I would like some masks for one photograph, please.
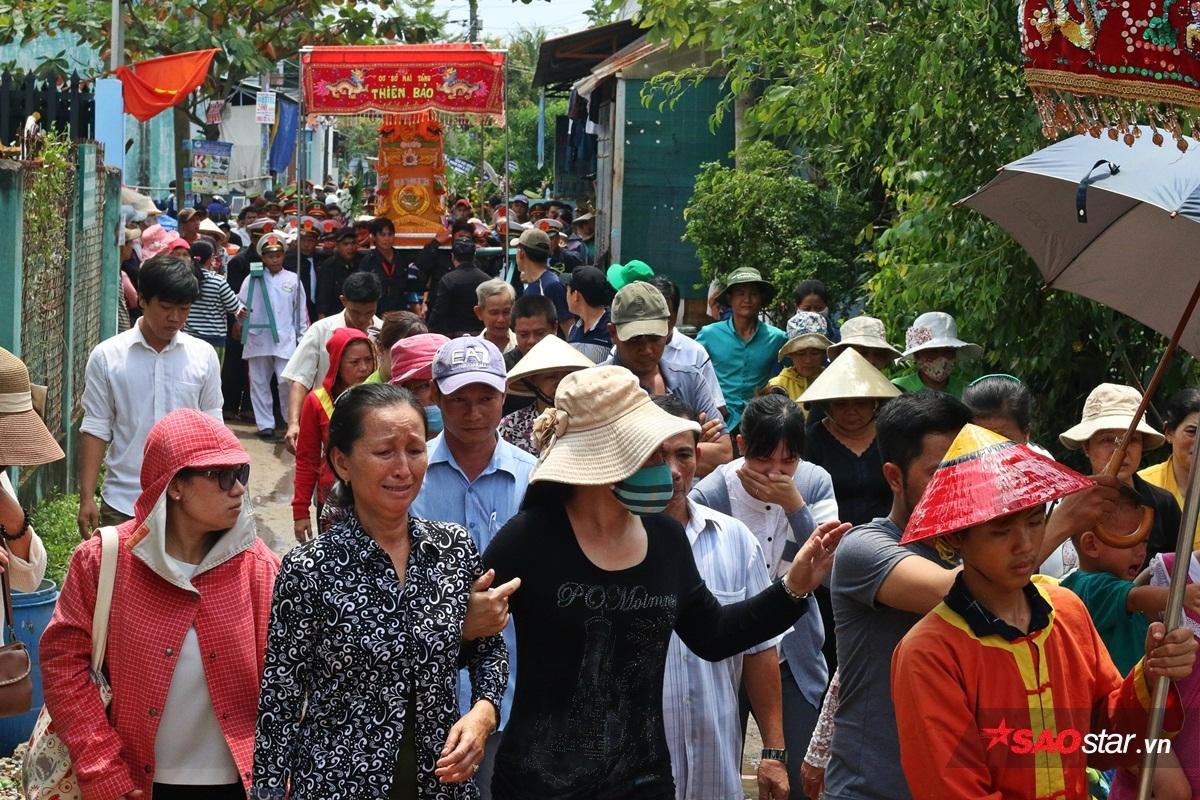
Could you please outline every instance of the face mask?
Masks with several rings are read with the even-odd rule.
[[[424,407],[429,435],[435,435],[440,434],[443,430],[443,423],[442,414],[439,406],[435,405],[430,405]]]
[[[829,311],[828,307],[826,307],[817,312],[818,314],[827,320],[829,317]]]
[[[936,383],[940,383],[947,380],[954,366],[954,359],[943,356],[931,360],[918,362],[918,372],[923,376]]]
[[[656,465],[643,467],[627,478],[614,484],[613,491],[623,506],[633,514],[644,515],[664,512],[673,497],[673,483],[670,468],[664,463]]]

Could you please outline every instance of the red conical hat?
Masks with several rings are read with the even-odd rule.
[[[976,425],[968,424],[961,431],[945,455],[909,520],[900,543],[904,544],[965,529],[1048,502],[1094,485],[1092,480],[1026,447]]]

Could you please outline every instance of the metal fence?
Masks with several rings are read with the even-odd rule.
[[[32,73],[21,77],[5,72],[0,75],[0,143],[6,144],[19,138],[27,117],[35,112],[40,113],[43,127],[66,131],[74,141],[93,137],[95,99],[93,91],[81,82],[79,75],[75,73],[65,80],[37,79]]]
[[[116,333],[117,308],[120,297],[117,233],[119,222],[119,171],[105,169],[96,143],[71,144],[65,161],[48,158],[43,163],[0,161],[0,229],[16,231],[20,234],[0,243],[0,345],[23,357],[33,382],[48,386],[45,420],[68,456],[64,461],[21,474],[22,496],[31,499],[73,487],[85,367],[89,353],[101,340]]]

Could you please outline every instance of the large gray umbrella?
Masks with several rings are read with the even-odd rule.
[[[1072,137],[1004,166],[990,183],[958,204],[975,209],[999,224],[1033,257],[1048,287],[1069,291],[1094,300],[1119,311],[1170,337],[1175,330],[1200,279],[1200,147],[1181,154],[1174,146],[1154,146],[1149,128],[1131,145],[1085,135]],[[1200,356],[1200,322],[1198,318],[1186,327],[1179,344],[1194,355]],[[1089,175],[1092,183],[1086,189],[1086,222],[1077,221],[1077,198],[1080,182]],[[1116,174],[1110,173],[1110,164],[1120,167]]]
[[[995,179],[959,204],[978,210],[1008,231],[1034,259],[1048,287],[1069,291],[1107,305],[1170,337],[1168,347],[1130,427],[1131,434],[1157,388],[1177,345],[1200,357],[1200,320],[1192,316],[1200,293],[1200,154],[1154,145],[1149,131],[1129,144],[1085,135],[1069,138],[1003,167]],[[1166,618],[1168,630],[1178,626],[1189,563],[1200,509],[1200,475],[1193,450],[1193,468],[1186,495]],[[1148,738],[1160,737],[1169,681],[1157,680]],[[1149,798],[1157,751],[1144,753],[1138,797]],[[1124,456],[1124,446],[1119,447],[1106,471],[1113,476]],[[1143,539],[1150,520],[1145,517],[1139,531]],[[1139,539],[1137,534],[1123,538],[1125,546]]]

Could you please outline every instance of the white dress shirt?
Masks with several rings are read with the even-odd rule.
[[[296,274],[283,269],[275,274],[264,268],[263,275],[267,298],[274,313],[274,321],[278,339],[276,343],[269,327],[254,328],[249,331],[243,350],[243,358],[266,356],[286,359],[290,358],[308,327],[307,307],[302,287]],[[270,322],[260,288],[256,288],[252,303],[247,302],[248,290],[258,282],[251,275],[243,283],[239,292],[239,300],[250,309],[249,316],[242,324],[264,325]]]
[[[106,458],[107,472],[101,494],[104,502],[121,513],[132,516],[135,502],[141,492],[140,473],[145,439],[152,426],[169,412],[181,408],[194,408],[221,421],[223,403],[218,358],[212,345],[180,331],[162,351],[157,351],[145,341],[140,321],[128,330],[100,343],[90,354],[85,373],[85,384],[82,402],[84,414],[80,430],[108,443]]]
[[[668,646],[663,689],[664,727],[675,780],[677,800],[744,800],[740,774],[742,741],[738,694],[742,669],[742,654],[711,663],[692,653],[674,633]],[[769,582],[763,553],[753,534],[741,521],[688,500],[689,521],[686,531],[700,575],[716,598],[725,605],[748,599],[766,588]],[[775,647],[778,639],[772,639],[744,652],[751,655]]]
[[[664,350],[663,359],[678,364],[694,367],[700,371],[705,385],[712,397],[715,405],[719,410],[726,404],[719,385],[715,371],[710,358],[703,346],[677,329],[673,329]]]
[[[329,354],[326,346],[336,330],[345,327],[345,312],[343,311],[312,323],[301,338],[282,375],[286,380],[301,384],[310,390],[320,385],[328,373],[329,365]],[[371,325],[377,328],[382,327],[382,321],[377,317],[372,317]]]

